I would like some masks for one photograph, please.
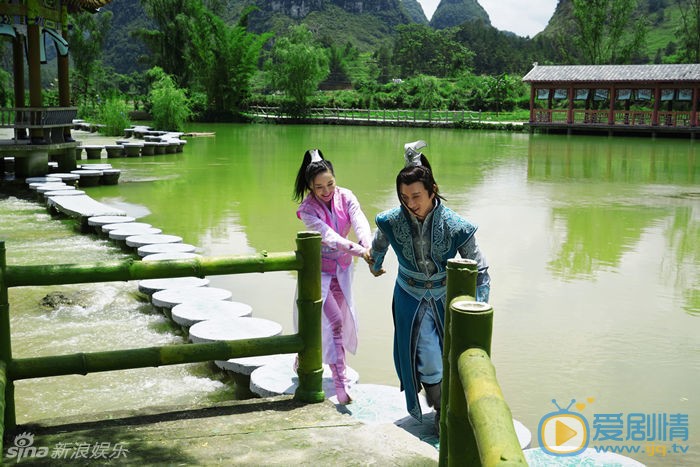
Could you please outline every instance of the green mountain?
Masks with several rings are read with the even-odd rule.
[[[460,25],[468,21],[480,20],[487,25],[491,25],[489,15],[478,2],[477,0],[441,0],[433,16],[430,21],[430,26],[436,29],[442,29]]]
[[[681,12],[677,2],[673,0],[638,0],[636,8],[630,18],[630,24],[641,18],[647,22],[647,33],[645,55],[636,60],[641,63],[661,63],[674,60],[673,55],[677,48],[677,32],[681,25]],[[563,44],[567,43],[566,39],[575,29],[572,0],[559,0],[554,13],[544,30],[534,37],[538,40],[553,40]]]
[[[387,37],[392,35],[396,26],[413,22],[411,17],[400,0],[260,0],[256,3],[259,9],[249,16],[249,29],[259,33],[271,31],[277,34],[283,33],[292,25],[304,23],[319,37],[327,41],[344,43],[350,42],[361,50],[372,49]]]
[[[421,5],[417,0],[400,0],[405,10],[408,14],[412,21],[418,24],[428,25],[429,22]]]

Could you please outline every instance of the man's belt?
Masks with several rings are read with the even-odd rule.
[[[400,278],[410,286],[412,287],[429,289],[442,287],[446,286],[446,277],[440,280],[430,281],[423,281],[415,279],[404,274],[400,272],[399,273]]]

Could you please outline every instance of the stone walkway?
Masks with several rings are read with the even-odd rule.
[[[331,401],[307,405],[296,402],[289,395],[270,398],[222,403],[206,407],[158,407],[133,411],[102,413],[89,418],[85,417],[46,420],[19,427],[18,436],[10,436],[5,442],[4,463],[14,464],[19,460],[22,464],[39,465],[219,465],[273,466],[277,465],[342,466],[376,465],[387,466],[432,466],[437,464],[438,450],[404,429],[392,423],[367,424],[339,411]],[[425,424],[432,424],[432,418],[426,417]]]

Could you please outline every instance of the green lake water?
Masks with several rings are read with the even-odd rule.
[[[611,414],[621,414],[623,442],[590,441],[599,444],[642,446],[640,453],[630,456],[650,465],[700,465],[700,145],[690,140],[539,135],[459,130],[321,126],[223,125],[192,125],[187,131],[214,131],[216,136],[189,138],[183,153],[108,161],[123,171],[119,185],[87,188],[89,195],[196,245],[203,256],[293,250],[296,232],[305,229],[296,216],[291,188],[304,150],[318,146],[335,166],[337,183],[354,191],[372,225],[375,214],[398,204],[393,179],[402,165],[403,143],[422,138],[446,204],[480,226],[476,237],[489,262],[492,281],[491,300],[495,313],[492,355],[501,387],[515,417],[533,432],[533,445],[537,445],[537,427],[542,416],[575,399],[599,441]],[[136,283],[11,289],[13,352],[18,357],[156,345],[183,341],[160,316],[135,298]],[[17,410],[19,423],[58,415],[226,398],[232,393],[228,383],[204,364],[17,382]],[[5,239],[9,264],[83,262],[128,257],[104,240],[75,233],[70,222],[51,219],[38,203],[11,198],[0,200],[0,237]],[[394,254],[388,254],[385,277],[373,278],[363,262],[356,263],[354,293],[360,321],[360,348],[349,364],[360,373],[360,382],[397,385],[392,358],[391,294],[397,267]],[[234,299],[253,305],[253,315],[278,321],[291,333],[295,274],[269,273],[256,275],[210,277],[211,285],[232,290]],[[641,429],[636,418],[654,419],[686,413],[688,440],[652,438],[650,422]],[[38,303],[48,291],[66,290],[84,298],[84,305],[47,310]],[[647,455],[643,448],[654,443],[670,446],[666,458]],[[688,453],[670,452],[673,444],[688,447]]]

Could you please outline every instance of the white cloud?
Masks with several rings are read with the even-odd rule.
[[[543,30],[556,8],[557,0],[478,0],[480,5],[487,11],[493,26],[501,30],[514,32],[519,35],[532,37]],[[431,18],[440,0],[419,0],[427,17]]]

